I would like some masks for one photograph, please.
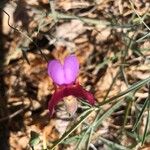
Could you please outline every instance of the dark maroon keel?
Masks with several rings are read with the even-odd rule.
[[[53,114],[53,110],[54,112],[55,107],[59,101],[61,101],[64,97],[71,96],[71,95],[77,97],[77,98],[81,98],[86,100],[92,105],[96,104],[95,103],[95,99],[92,93],[84,89],[83,88],[80,84],[76,83],[78,84],[64,85],[62,86],[57,89],[56,90],[52,96],[51,100],[49,102],[48,107],[50,115],[51,117]]]

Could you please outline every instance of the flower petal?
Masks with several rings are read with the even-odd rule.
[[[65,83],[68,84],[69,84],[75,81],[76,78],[78,74],[79,70],[79,64],[76,56],[75,55],[71,55],[67,57],[66,57],[64,61],[64,67],[63,65],[64,69]]]
[[[51,117],[52,117],[54,110],[54,109],[58,102],[62,100],[64,96],[64,90],[62,89],[60,90],[56,90],[52,96],[52,97],[48,104],[49,113]]]
[[[52,96],[51,100],[49,102],[48,107],[50,115],[51,117],[53,114],[53,112],[55,107],[59,101],[63,100],[64,97],[72,95],[73,96],[87,100],[91,105],[94,105],[95,103],[95,99],[93,95],[93,94],[88,91],[87,91],[84,89],[83,88],[81,85],[77,84],[78,85],[72,85],[64,86],[57,90],[56,90]]]
[[[61,85],[65,83],[64,72],[62,64],[58,61],[57,60],[53,60],[49,62],[48,65],[48,73],[49,75],[56,84]]]
[[[81,85],[77,84],[76,85],[72,85],[67,87],[64,91],[64,95],[66,96],[73,95],[73,96],[87,100],[91,105],[94,105],[95,103],[95,99],[92,93],[84,89]]]

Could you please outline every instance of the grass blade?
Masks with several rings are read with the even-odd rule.
[[[85,121],[90,115],[94,109],[95,108],[90,108],[86,113],[78,122],[74,124],[74,126],[65,133],[64,134],[50,149],[52,150],[64,140],[74,131],[79,127],[81,123]]]
[[[132,150],[126,147],[113,142],[101,137],[100,136],[100,140],[107,145],[113,150]]]
[[[134,85],[132,85],[126,90],[111,98],[107,99],[107,100],[100,103],[99,106],[101,106],[108,103],[113,101],[114,100],[115,100],[120,97],[124,96],[131,92],[140,88],[146,84],[150,82],[150,77],[149,77],[145,79],[133,84]]]
[[[89,135],[88,134],[90,128],[88,128],[84,133],[82,137],[78,142],[75,149],[78,150],[82,149],[82,146],[85,146],[85,144],[87,140]]]
[[[101,124],[103,120],[110,116],[115,110],[121,106],[124,99],[122,99],[120,100],[112,106],[110,107],[112,108],[110,108],[100,116],[100,118],[95,122],[94,129],[95,129]]]
[[[141,119],[146,108],[148,103],[148,97],[145,101],[141,111],[136,121],[134,127],[133,125],[133,130],[131,131],[135,131],[135,130],[140,122]]]
[[[147,117],[146,124],[143,137],[142,140],[142,145],[143,145],[146,139],[147,133],[149,128],[150,122],[150,84],[149,86],[149,93],[148,98],[147,111],[148,113]]]

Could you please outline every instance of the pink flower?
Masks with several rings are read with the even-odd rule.
[[[60,61],[56,60],[49,61],[48,66],[48,73],[51,78],[52,78],[53,82],[57,85],[56,89],[49,102],[48,106],[51,117],[52,116],[54,109],[58,102],[64,98],[64,97],[72,95],[73,96],[80,98],[85,99],[92,105],[94,105],[95,101],[94,96],[90,92],[85,90],[80,84],[76,82],[76,80],[79,70],[79,64],[77,59],[75,55],[71,55],[67,57],[66,57],[63,64],[60,63]]]

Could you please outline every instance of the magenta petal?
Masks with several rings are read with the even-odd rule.
[[[64,70],[65,82],[66,84],[70,84],[70,83],[74,82],[78,74],[79,70],[79,64],[77,59],[75,55],[71,55],[67,57],[66,57],[64,61]]]
[[[57,60],[53,60],[49,62],[48,65],[48,73],[49,75],[56,84],[61,85],[65,83],[64,72],[62,64],[58,61]]]

